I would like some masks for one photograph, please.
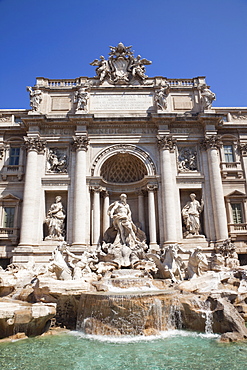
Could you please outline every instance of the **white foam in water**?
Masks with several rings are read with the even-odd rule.
[[[209,334],[193,332],[188,331],[184,330],[178,330],[174,329],[174,330],[161,331],[159,335],[143,336],[120,336],[122,337],[112,336],[94,335],[88,334],[82,333],[84,332],[74,331],[70,332],[71,334],[81,338],[84,339],[99,341],[103,342],[118,343],[127,343],[145,341],[151,341],[170,338],[178,336],[183,337],[190,337],[213,338],[219,338],[220,334]]]
[[[111,292],[117,293],[134,292],[142,292],[142,293],[146,291],[158,291],[160,290],[156,287],[146,287],[148,286],[142,287],[138,287],[122,288],[111,286],[110,286],[109,290],[109,294]]]
[[[163,338],[167,338],[176,336],[187,337],[193,337],[210,338],[218,338],[221,336],[218,334],[210,334],[194,332],[190,331],[182,330],[173,329],[175,330],[170,330],[161,332],[162,339]]]
[[[159,339],[163,338],[162,337],[161,335],[154,336],[156,335],[148,336],[119,336],[121,337],[115,336],[110,336],[98,335],[86,334],[82,332],[76,331],[75,331],[70,332],[70,333],[81,338],[86,339],[100,341],[104,342],[119,343],[127,343],[143,341],[151,341]]]

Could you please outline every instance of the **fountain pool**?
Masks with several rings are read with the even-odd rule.
[[[217,335],[209,335],[186,331],[174,330],[164,332],[158,337],[135,337],[131,338],[123,337],[119,338],[87,336],[79,332],[72,332],[60,335],[31,338],[7,343],[0,343],[0,368],[4,370],[42,370],[50,369],[54,370],[63,369],[100,370],[104,369],[111,370],[141,370],[145,369],[154,370],[187,370],[211,369],[224,370],[246,370],[247,348],[247,343],[237,343],[225,344],[217,342]]]

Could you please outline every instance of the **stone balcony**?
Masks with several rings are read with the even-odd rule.
[[[15,175],[20,182],[24,173],[24,166],[20,165],[4,165],[2,170],[1,172],[2,180],[6,181],[9,176],[15,177]]]
[[[9,227],[3,228],[4,227],[0,228],[0,240],[8,240],[15,244],[19,238],[19,228],[7,228]]]
[[[221,174],[223,179],[225,179],[228,177],[243,178],[243,171],[240,162],[221,162],[220,166],[221,170]]]
[[[229,235],[232,239],[232,240],[241,238],[242,237],[246,236],[247,232],[247,223],[239,223],[237,224],[228,224],[228,229]]]

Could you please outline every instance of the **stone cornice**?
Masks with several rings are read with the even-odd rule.
[[[38,126],[42,124],[46,118],[46,116],[44,115],[39,114],[31,115],[30,113],[30,115],[23,117],[21,117],[22,122],[23,122],[26,127],[33,126]]]
[[[72,123],[82,125],[87,125],[93,120],[94,116],[93,114],[72,114],[68,113],[66,118],[71,122],[74,122]]]
[[[29,115],[21,118],[22,121],[26,127],[34,126],[45,127],[53,127],[60,126],[60,127],[64,126],[69,127],[67,126],[84,125],[88,125],[91,120],[92,122],[93,116],[93,115],[82,114],[73,115],[69,115],[71,114],[60,116],[62,115],[40,115],[37,114],[33,115]]]

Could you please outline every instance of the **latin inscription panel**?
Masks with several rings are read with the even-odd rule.
[[[153,94],[133,94],[129,93],[109,94],[101,94],[98,93],[90,95],[90,111],[100,112],[105,111],[119,111],[123,112],[124,111],[146,111],[152,109],[153,105]]]

